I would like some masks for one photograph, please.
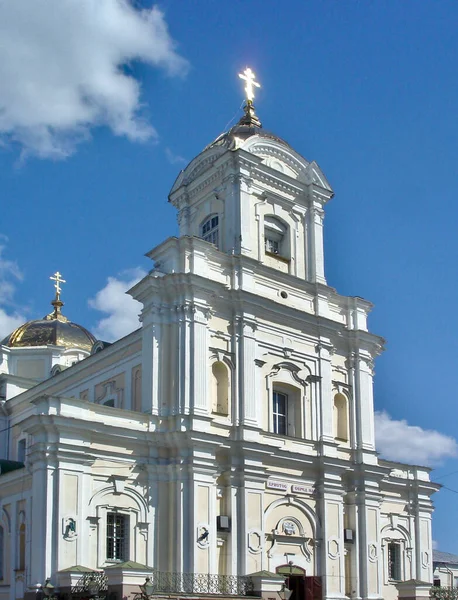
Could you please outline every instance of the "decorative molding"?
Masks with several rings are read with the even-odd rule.
[[[327,542],[328,550],[328,557],[333,560],[336,560],[340,555],[340,542],[338,538],[334,536],[328,539],[328,544]]]
[[[138,522],[137,525],[138,532],[143,538],[145,542],[148,540],[149,523],[147,522]]]
[[[373,563],[377,562],[378,558],[378,548],[376,543],[372,542],[368,544],[368,557],[369,561]]]
[[[263,535],[261,529],[253,528],[248,531],[247,536],[247,545],[248,549],[251,554],[258,554],[262,552],[263,548]]]
[[[281,362],[274,365],[271,370],[267,377],[272,378],[276,376],[283,370],[289,371],[290,375],[296,382],[305,387],[307,386],[307,379],[302,379],[299,374],[303,369],[295,364],[290,362]]]

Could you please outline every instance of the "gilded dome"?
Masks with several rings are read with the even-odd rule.
[[[265,138],[271,139],[289,147],[287,142],[270,131],[263,128],[261,123],[256,114],[252,103],[248,102],[244,107],[244,114],[237,124],[230,129],[219,136],[210,144],[206,148],[221,146],[230,150],[236,149],[240,143],[255,135],[259,135]]]
[[[58,297],[51,303],[54,307],[54,311],[42,319],[29,321],[19,327],[2,341],[1,344],[7,346],[15,348],[20,347],[33,347],[51,345],[59,346],[91,352],[93,346],[97,340],[90,332],[83,327],[70,321],[61,314],[61,308],[63,304]]]

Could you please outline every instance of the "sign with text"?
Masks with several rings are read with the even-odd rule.
[[[314,494],[315,490],[312,486],[308,485],[298,484],[291,484],[291,493],[296,494]],[[276,480],[269,480],[266,484],[266,488],[285,492],[289,492],[289,483],[283,482]]]

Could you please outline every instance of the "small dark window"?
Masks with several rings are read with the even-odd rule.
[[[128,528],[129,518],[128,516],[115,513],[107,513],[107,545],[106,549],[107,555],[107,560],[122,561],[128,561]]]
[[[395,581],[401,581],[401,547],[399,543],[393,542],[388,543],[388,559],[389,579]]]

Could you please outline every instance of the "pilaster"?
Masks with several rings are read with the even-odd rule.
[[[316,348],[319,358],[320,386],[321,396],[318,403],[320,411],[320,420],[321,430],[319,434],[320,441],[333,444],[335,443],[333,428],[333,410],[332,387],[332,367],[331,362],[332,358],[333,348],[329,341],[320,341]]]
[[[236,337],[238,364],[239,399],[240,407],[239,413],[241,422],[246,425],[251,426],[258,426],[258,418],[256,406],[256,366],[255,362],[256,356],[256,323],[253,316],[243,315],[235,317],[235,324],[237,333]]]
[[[308,254],[309,258],[308,265],[309,280],[312,282],[326,284],[324,272],[324,259],[323,236],[323,228],[324,212],[320,203],[313,201],[309,213],[309,243]]]

